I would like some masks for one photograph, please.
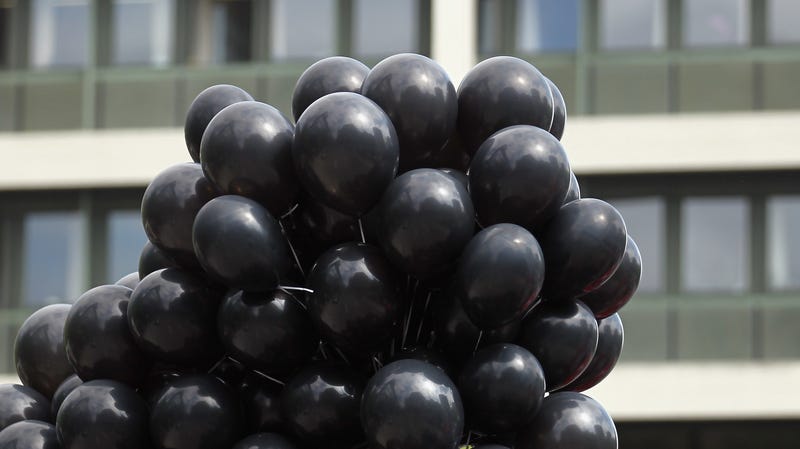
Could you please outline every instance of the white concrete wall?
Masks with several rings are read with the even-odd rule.
[[[432,16],[431,57],[444,67],[457,87],[463,77],[477,62],[477,0],[432,0]]]

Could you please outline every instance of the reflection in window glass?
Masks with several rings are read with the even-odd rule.
[[[251,59],[251,2],[246,0],[235,0],[231,1],[222,1],[214,2],[211,14],[212,41],[211,46],[211,62],[217,64],[247,61]]]
[[[684,34],[684,42],[687,47],[719,46],[745,46],[749,41],[749,0],[685,0],[683,8]]]
[[[5,4],[0,1],[0,68],[4,68],[10,66],[9,55],[9,47],[11,38],[11,34],[10,30],[11,26],[11,4]]]
[[[485,55],[499,54],[502,50],[502,37],[503,33],[502,14],[502,0],[481,0],[479,3],[479,53]]]
[[[385,56],[397,53],[419,51],[418,4],[417,0],[354,0],[354,34],[353,51],[358,57]]]
[[[800,8],[800,1],[796,0],[769,0],[767,7],[767,24],[768,42],[774,44],[800,43]]]
[[[108,275],[107,281],[112,283],[126,275],[138,270],[138,261],[141,251],[147,240],[142,225],[139,210],[121,210],[109,213],[107,220],[107,236],[108,240],[107,253],[107,260],[108,266],[106,271]]]
[[[309,58],[321,58],[335,54],[336,36],[334,22],[336,15],[335,0],[272,0],[271,25],[272,33],[271,46],[271,54],[274,59]],[[313,14],[308,13],[313,10]]]
[[[578,38],[579,0],[517,0],[516,21],[516,34],[517,50],[524,52],[573,51],[577,48]]]
[[[113,42],[112,63],[117,64],[144,64],[162,66],[170,63],[173,37],[174,7],[174,0],[114,0],[112,7],[112,24]]]
[[[749,204],[744,198],[729,197],[719,198],[694,198],[684,200],[682,205],[681,278],[684,291],[695,292],[723,291],[740,292],[747,290],[750,285],[750,247]]]
[[[665,47],[666,35],[665,31],[666,13],[664,0],[603,0],[600,5],[600,19],[601,49],[659,49]]]
[[[628,233],[636,243],[642,256],[642,272],[638,292],[647,293],[663,292],[665,288],[665,270],[666,248],[665,219],[665,208],[664,199],[657,197],[645,197],[643,198],[627,198],[608,201],[620,212],[624,219]]]
[[[65,211],[63,212],[36,212],[25,215],[23,222],[23,280],[22,291],[23,305],[32,308],[59,302],[73,302],[82,292],[85,275],[85,239],[83,231],[84,220],[78,211]]]
[[[767,202],[767,276],[769,289],[778,290],[800,289],[800,236],[798,232],[800,228],[800,196],[781,196],[770,198]]]
[[[66,66],[80,66],[85,65],[88,59],[88,41],[89,15],[88,0],[33,0],[31,8],[30,45],[31,53],[31,66],[38,68]]]

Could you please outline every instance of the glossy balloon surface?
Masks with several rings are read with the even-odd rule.
[[[619,212],[606,202],[595,199],[579,199],[566,204],[562,207],[550,222],[539,240],[545,257],[546,267],[546,275],[542,293],[544,298],[550,300],[574,298],[597,288],[613,275],[622,260],[625,250],[627,237],[625,224]]]
[[[423,346],[413,346],[397,352],[390,362],[407,359],[412,359],[422,361],[430,364],[439,368],[452,378],[455,371],[445,356],[445,355],[434,349],[429,349]]]
[[[352,242],[335,246],[322,255],[316,262],[307,280],[307,287],[315,292],[308,294],[309,314],[322,335],[337,346],[365,355],[378,349],[392,337],[401,316],[404,302],[394,270],[378,248],[370,245]]]
[[[36,420],[48,422],[52,422],[52,418],[50,412],[50,404],[47,398],[32,388],[23,385],[7,384],[0,384],[0,431],[14,423],[27,420]]]
[[[192,237],[196,254],[201,265],[210,276],[231,288],[252,291],[269,291],[278,286],[282,278],[292,266],[288,245],[278,223],[266,209],[255,201],[237,195],[225,195],[208,202],[199,212],[193,226]]]
[[[139,282],[140,278],[138,272],[133,272],[121,278],[115,282],[115,285],[120,285],[132,289],[134,289]]]
[[[299,187],[293,168],[291,151],[295,128],[282,113],[272,106],[258,102],[240,102],[225,108],[211,120],[204,134],[201,146],[201,164],[206,177],[224,193],[238,195],[254,199],[266,207],[273,216],[281,216],[297,203]]]
[[[29,386],[43,394],[46,398],[51,398],[62,381],[74,373],[67,358],[64,345],[64,326],[71,307],[67,304],[53,304],[39,309],[28,317],[18,331],[14,345],[14,360],[17,374],[23,384]]]
[[[349,92],[360,93],[362,84],[370,69],[361,62],[351,58],[340,56],[333,56],[317,61],[305,70],[296,83],[292,96],[292,109],[294,118],[296,122],[303,112],[316,100],[328,94],[338,92]]]
[[[547,81],[552,95],[553,103],[553,116],[549,131],[551,134],[559,140],[562,138],[566,124],[567,116],[566,104],[561,92],[556,85],[549,78]]]
[[[453,280],[452,291],[459,299],[471,322],[482,329],[494,329],[518,320],[531,308],[536,300],[545,276],[545,264],[541,250],[534,236],[524,228],[513,224],[503,223],[485,228],[473,237],[463,251]]]
[[[194,162],[200,162],[200,150],[202,137],[207,126],[214,116],[227,106],[238,102],[254,100],[249,94],[240,88],[230,85],[221,84],[209,87],[200,93],[191,104],[187,113],[184,128],[185,140],[190,155]]]
[[[97,379],[112,379],[135,386],[144,380],[150,363],[146,356],[135,343],[128,322],[128,307],[132,291],[124,286],[106,285],[93,288],[82,295],[73,305],[68,315],[64,329],[65,343],[67,357],[76,374],[85,381]]]
[[[411,170],[395,179],[382,197],[380,205],[380,244],[390,262],[405,272],[420,279],[427,279],[443,272],[452,264],[472,237],[474,230],[474,207],[465,186],[453,177],[435,169],[423,169]]]
[[[596,350],[589,365],[578,378],[563,389],[580,392],[587,390],[598,384],[610,374],[617,362],[622,352],[624,340],[624,331],[622,321],[618,314],[616,313],[598,321],[598,342]]]
[[[169,257],[183,266],[190,267],[197,266],[192,241],[192,225],[198,212],[203,205],[219,194],[215,186],[204,176],[200,164],[192,163],[184,163],[169,167],[157,175],[145,190],[141,206],[141,214],[145,232],[149,240]]]
[[[468,186],[468,178],[465,172],[457,169],[451,168],[440,168],[439,170],[449,175],[454,178],[465,186]]]
[[[341,212],[355,216],[363,215],[376,203],[397,172],[399,153],[398,138],[391,120],[375,103],[363,96],[349,92],[339,92],[327,95],[312,103],[300,117],[297,123],[292,154],[297,175],[307,192],[320,202]]]
[[[92,449],[96,448],[119,449],[139,449],[151,447],[148,435],[148,412],[146,403],[133,389],[119,382],[108,380],[93,380],[80,385],[67,396],[62,405],[57,416],[56,425],[59,439],[64,449]]]
[[[408,449],[452,449],[459,443],[464,427],[464,412],[460,395],[454,383],[441,369],[425,362],[410,359],[393,362],[381,368],[368,382],[364,394],[361,411],[362,423],[368,442],[373,448],[388,449],[401,448]]]
[[[46,422],[34,420],[16,422],[0,431],[0,449],[61,449],[58,440],[55,426]]]
[[[634,240],[628,235],[624,254],[621,262],[612,276],[598,288],[580,297],[581,301],[585,303],[593,312],[596,318],[601,319],[608,317],[615,313],[628,303],[635,293],[639,284],[642,269],[640,252]]]
[[[295,298],[282,291],[277,290],[269,293],[260,293],[237,291],[229,293],[223,302],[219,311],[217,324],[219,335],[228,354],[252,369],[263,370],[274,375],[283,375],[292,373],[310,358],[318,347],[318,337],[308,314]]]
[[[469,189],[480,223],[484,226],[500,223],[515,223],[534,233],[559,211],[569,187],[570,179],[570,165],[564,148],[554,137],[542,129],[526,125],[518,125],[501,130],[487,139],[474,156],[469,171]]]
[[[237,443],[232,449],[296,449],[297,447],[291,441],[279,434],[273,433],[260,433],[258,434],[250,435]]]
[[[558,392],[545,398],[539,411],[532,423],[519,433],[514,447],[518,449],[537,449],[541,448],[556,449],[573,449],[577,448],[594,449],[618,449],[617,431],[611,418],[602,406],[596,401],[580,393],[568,392]]]
[[[458,100],[455,88],[445,70],[436,62],[424,56],[416,54],[405,53],[394,55],[384,59],[373,67],[365,79],[360,93],[375,102],[386,112],[394,125],[399,140],[400,152],[400,171],[421,167],[424,162],[440,149],[455,130],[458,110]]]
[[[563,202],[565,204],[570,202],[581,198],[581,193],[579,184],[574,172],[570,171],[570,180],[569,187]]]
[[[544,397],[545,389],[544,371],[538,361],[528,350],[515,344],[501,343],[479,350],[461,371],[458,384],[470,427],[490,433],[502,433],[515,431],[521,429],[533,419]]]
[[[534,308],[523,322],[517,343],[530,351],[540,363],[545,373],[547,391],[555,391],[567,385],[578,377],[588,366],[596,349],[598,340],[598,329],[597,322],[588,307],[577,301],[565,301],[540,304]]]
[[[65,398],[76,388],[84,382],[76,375],[74,374],[65,379],[58,387],[53,395],[51,402],[51,415],[55,418]]]
[[[155,271],[163,268],[176,267],[177,265],[174,261],[161,250],[150,242],[147,240],[141,252],[138,265],[138,269],[139,279],[144,279],[146,276]]]
[[[215,329],[217,311],[222,300],[223,292],[199,275],[179,268],[166,268],[152,273],[142,280],[132,294],[128,308],[128,317],[131,333],[138,346],[151,358],[171,363],[187,365],[199,365],[204,361],[217,360],[221,355],[221,347]]]
[[[150,435],[157,449],[215,449],[231,447],[244,436],[244,429],[239,402],[235,394],[220,381],[209,375],[190,375],[174,380],[162,391],[150,414]]]
[[[493,133],[509,126],[523,124],[535,126],[546,130],[550,128],[553,111],[553,104],[546,78],[531,64],[520,59],[508,56],[497,56],[482,61],[469,71],[460,83],[458,91],[459,110],[458,115],[458,131],[468,152],[473,155],[482,143]]]
[[[276,432],[286,430],[286,425],[282,416],[281,397],[283,386],[257,375],[253,374],[246,378],[239,390],[239,397],[241,401],[248,430],[252,432]]]

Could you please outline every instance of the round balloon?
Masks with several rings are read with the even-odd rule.
[[[570,202],[581,198],[580,186],[574,172],[570,171],[570,181],[568,190],[563,202],[565,204]]]
[[[207,126],[214,116],[227,106],[238,102],[254,100],[249,94],[240,88],[231,85],[221,84],[206,88],[192,102],[187,113],[184,128],[185,140],[190,155],[195,162],[200,162],[200,154],[201,140]]]
[[[580,376],[563,389],[573,391],[581,392],[589,389],[600,383],[604,379],[608,376],[616,364],[622,352],[624,337],[623,325],[619,315],[616,313],[598,321],[598,342],[596,350],[589,365]]]
[[[134,289],[139,282],[140,278],[138,272],[133,272],[127,275],[126,275],[118,280],[113,284],[120,285],[132,289]]]
[[[383,110],[368,98],[352,92],[337,92],[325,96],[312,103],[300,117],[297,123],[292,154],[298,178],[309,194],[322,203],[348,215],[361,216],[376,203],[397,172],[399,152],[398,139],[392,122]]]
[[[27,420],[18,422],[11,425],[0,431],[0,449],[62,449],[58,441],[56,429],[52,424],[46,422],[34,420]]]
[[[628,303],[637,290],[641,274],[641,257],[638,247],[633,239],[628,235],[624,254],[621,262],[612,276],[598,288],[580,297],[581,301],[585,303],[593,312],[598,320],[611,316]]]
[[[296,122],[303,112],[316,100],[331,93],[340,92],[349,92],[360,93],[362,84],[370,69],[361,62],[351,58],[342,56],[333,56],[318,61],[306,69],[298,79],[292,94],[292,112]]]
[[[279,434],[273,433],[257,433],[249,436],[238,442],[232,449],[295,449],[297,448],[291,441]]]
[[[37,420],[41,421],[52,422],[52,418],[50,412],[50,404],[46,397],[32,388],[23,385],[7,384],[0,384],[0,431],[17,422],[28,420]]]
[[[67,358],[64,346],[64,326],[71,307],[67,304],[55,304],[41,308],[28,317],[19,329],[14,344],[14,358],[17,375],[23,384],[29,386],[43,394],[46,398],[51,398],[62,381],[74,373]]]
[[[549,79],[547,79],[553,101],[553,116],[549,130],[549,131],[556,139],[561,140],[565,128],[567,117],[566,103],[558,87]]]
[[[599,403],[585,395],[573,392],[559,392],[552,394],[545,398],[539,411],[530,425],[521,430],[518,434],[514,447],[520,449],[536,449],[540,448],[557,449],[590,448],[595,449],[618,449],[618,443],[617,432],[613,421],[609,415]]]
[[[177,265],[173,260],[157,247],[147,240],[141,252],[138,265],[138,269],[139,279],[144,279],[146,276],[155,271],[163,268],[176,267]]]
[[[277,383],[263,378],[254,374],[247,376],[239,389],[239,397],[241,401],[248,430],[252,432],[272,432],[283,431],[287,426],[282,416],[281,397],[283,387]]]
[[[427,348],[423,346],[411,346],[413,347],[403,349],[398,352],[391,358],[390,362],[406,359],[410,359],[419,360],[428,363],[441,369],[449,376],[452,376],[453,369],[448,361],[443,354],[436,350]]]
[[[58,387],[53,395],[51,402],[51,416],[56,417],[61,405],[66,397],[76,388],[84,382],[76,375],[74,374],[65,379]]]

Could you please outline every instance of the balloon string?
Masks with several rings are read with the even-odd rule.
[[[472,431],[468,431],[467,438],[465,444],[466,447],[468,448],[470,444],[470,442],[472,435]]]
[[[432,291],[429,291],[426,299],[420,319],[420,321],[415,340],[415,344],[419,343],[420,336],[422,331],[425,319],[429,306],[430,301],[431,299]]]
[[[395,349],[396,339],[394,336],[391,340],[389,348],[389,356],[391,360],[393,358],[395,354]]]
[[[477,351],[484,333],[482,329],[479,333],[475,346],[473,352],[473,356]]]
[[[299,207],[299,203],[296,203],[289,211],[284,214],[280,216],[279,220],[282,220],[292,215],[293,212]]]
[[[254,373],[269,380],[282,386],[285,386],[285,383],[277,379],[262,372],[257,370],[253,370]]]
[[[283,285],[277,287],[279,288],[277,289],[282,290],[288,294],[292,294],[287,291],[302,291],[308,293],[314,293],[314,290],[308,288],[295,286],[281,286]]]
[[[351,365],[349,361],[342,351],[338,348],[334,346],[333,347],[335,351],[342,359],[347,365]]]
[[[329,360],[329,358],[324,348],[324,343],[320,340],[318,349],[321,353],[324,360]]]
[[[208,370],[208,374],[210,374],[214,372],[228,357],[226,356],[224,356],[219,360]]]
[[[278,221],[279,225],[291,252],[293,257],[300,272],[304,280],[306,276],[301,264],[298,256],[285,229],[282,222]]]
[[[303,310],[307,311],[308,309],[305,303],[298,298],[298,297],[288,290],[298,290],[307,291],[313,294],[313,290],[296,287],[291,287],[279,286],[278,289],[283,292],[290,296]]]
[[[547,130],[548,132],[552,130],[552,126],[554,122],[555,114],[555,108],[556,108],[554,96],[551,83],[549,81],[547,84],[549,97],[552,105],[550,122]]]
[[[361,218],[358,218],[358,223],[360,234],[361,239],[362,243],[366,243],[365,236],[364,232]]]
[[[405,347],[406,340],[408,331],[410,324],[413,311],[414,303],[414,299],[412,295],[408,312],[404,326],[404,328],[400,347],[401,349]]]

